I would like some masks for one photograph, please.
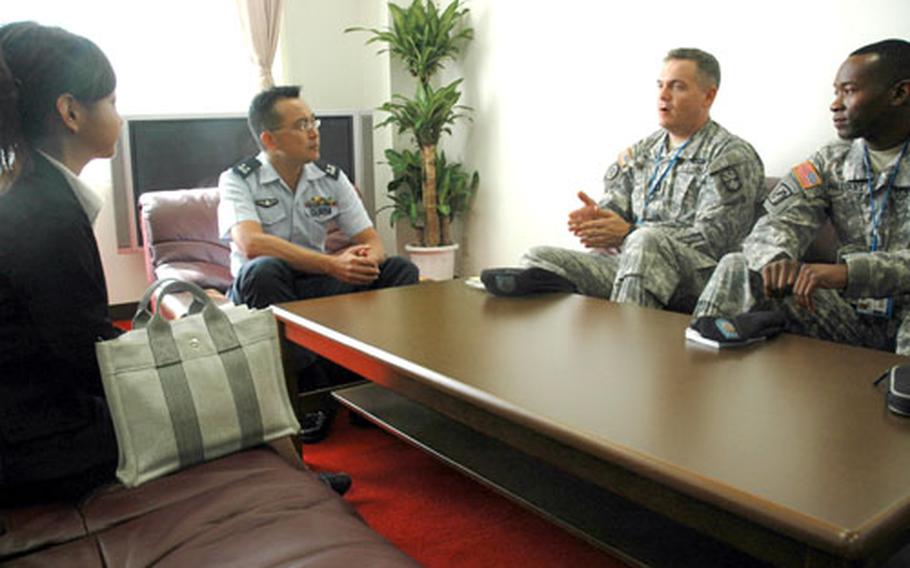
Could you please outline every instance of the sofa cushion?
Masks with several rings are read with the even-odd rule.
[[[130,490],[116,488],[94,494],[83,507],[87,528],[97,534],[98,545],[108,565],[205,566],[345,565],[384,566],[416,565],[362,522],[348,503],[340,499],[311,472],[295,469],[269,449],[254,449],[200,465]]]
[[[337,496],[311,472],[296,468],[265,447],[247,450],[166,476],[132,489],[112,484],[93,493],[80,507],[88,537],[75,530],[65,531],[52,527],[55,517],[48,517],[42,525],[57,538],[43,538],[44,549],[13,559],[0,554],[0,562],[12,560],[12,566],[65,565],[92,566],[235,566],[239,567],[278,566],[366,566],[377,567],[418,565],[370,529],[347,502]],[[48,545],[69,538],[69,542],[53,546]],[[67,516],[66,524],[71,527],[73,519]],[[77,525],[84,526],[76,514]]]
[[[199,189],[176,190],[156,192],[147,192],[141,195],[139,201],[143,218],[147,223],[143,237],[148,239],[147,244],[155,246],[159,243],[194,241],[200,243],[212,243],[216,244],[220,242],[217,226],[217,211],[219,196],[217,188],[203,188]],[[220,256],[226,259],[229,251],[224,245]],[[208,255],[215,254],[209,250]]]
[[[84,538],[75,541],[34,552],[2,563],[5,568],[42,568],[63,566],[85,568],[96,567],[100,568],[108,566],[103,562],[96,542],[91,538]]]
[[[25,553],[53,545],[74,540],[87,534],[81,516],[75,507],[60,503],[53,503],[0,511],[6,531],[0,537],[0,559]]]
[[[197,281],[189,271],[183,278],[205,287],[212,287],[224,292],[231,281],[229,266],[230,249],[227,242],[221,239],[218,233],[217,212],[219,197],[217,188],[179,190],[147,192],[140,196],[141,222],[147,273],[150,280],[173,275],[156,273],[164,265],[170,265],[172,270],[194,270],[208,280]]]

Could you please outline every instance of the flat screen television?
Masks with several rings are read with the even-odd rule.
[[[136,250],[142,248],[141,233],[138,229],[138,198],[147,191],[216,187],[220,173],[245,158],[256,154],[259,150],[248,128],[245,115],[226,115],[136,116],[124,118],[124,130],[118,143],[117,154],[111,163],[118,246],[121,250]],[[320,121],[321,159],[341,168],[353,183],[358,185],[365,197],[372,194],[372,177],[370,143],[372,133],[370,112],[316,112]],[[372,214],[372,201],[365,199],[368,211]]]

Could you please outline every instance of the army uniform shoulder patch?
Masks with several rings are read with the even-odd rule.
[[[775,213],[783,210],[789,206],[791,200],[798,195],[798,191],[790,186],[787,180],[778,183],[768,195],[764,203],[765,210],[771,213]]]
[[[731,166],[717,172],[721,182],[721,183],[727,192],[732,193],[738,192],[742,187],[742,183],[735,167]]]
[[[620,166],[618,162],[614,162],[608,170],[605,176],[607,180],[612,180],[616,178],[620,170]]]
[[[340,170],[334,165],[319,161],[313,163],[329,177],[336,180],[339,178]]]
[[[243,178],[246,178],[257,169],[263,165],[255,156],[247,159],[235,165],[232,170]]]
[[[802,189],[807,190],[812,189],[821,185],[822,179],[815,167],[810,161],[806,161],[794,167],[791,171]]]

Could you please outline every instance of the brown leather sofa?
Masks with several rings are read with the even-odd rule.
[[[0,535],[0,565],[14,567],[146,567],[262,567],[271,566],[345,567],[356,566],[385,567],[414,566],[418,565],[373,531],[359,518],[353,508],[307,470],[294,467],[266,446],[244,451],[160,478],[129,490],[116,483],[98,490],[76,505],[59,503],[0,511],[6,531]]]

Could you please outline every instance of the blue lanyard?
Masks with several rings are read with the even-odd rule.
[[[873,195],[874,189],[874,173],[872,169],[868,146],[864,144],[864,164],[869,196],[869,200],[871,227],[871,240],[870,251],[874,252],[878,250],[879,242],[879,229],[884,212],[887,208],[889,197],[899,170],[902,161],[910,144],[910,139],[904,144],[895,166],[886,181],[886,190],[880,207],[876,207],[875,200]]]
[[[655,169],[649,182],[648,189],[645,198],[642,210],[642,220],[645,217],[648,205],[656,189],[662,182],[669,172],[676,164],[682,151],[687,147],[691,140],[690,138],[677,148],[667,165],[658,177],[659,165],[664,156],[663,151],[655,160]],[[669,136],[668,134],[665,140],[668,140]]]

